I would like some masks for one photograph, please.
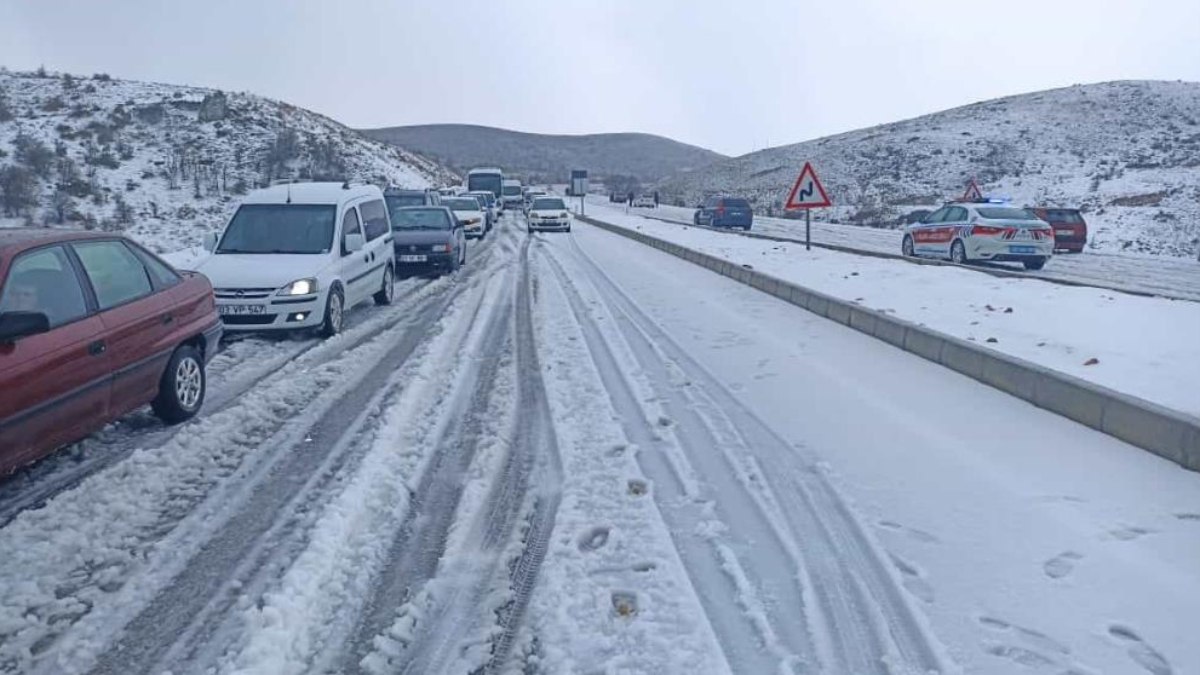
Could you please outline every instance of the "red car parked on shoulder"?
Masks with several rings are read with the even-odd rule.
[[[1079,209],[1069,208],[1045,208],[1039,207],[1031,209],[1040,219],[1050,224],[1054,232],[1055,242],[1055,250],[1073,253],[1081,253],[1087,242],[1087,225]]]
[[[210,283],[202,275],[181,273],[136,244],[119,236],[49,229],[0,229],[0,476],[83,437],[115,419],[148,403],[165,423],[179,423],[197,414],[203,402],[206,385],[205,366],[216,352],[222,332]]]

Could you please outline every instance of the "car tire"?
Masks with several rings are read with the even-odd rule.
[[[1046,258],[1039,258],[1035,259],[1029,259],[1022,261],[1026,270],[1035,271],[1043,269],[1046,262]]]
[[[905,235],[902,241],[902,255],[905,257],[915,257],[915,252],[913,238],[909,235]]]
[[[693,219],[693,223],[696,227],[700,225],[700,220],[698,212],[697,214],[694,214]]]
[[[956,239],[952,244],[950,253],[951,261],[957,264],[968,264],[969,260],[966,255],[965,246],[961,239]]]
[[[375,304],[381,306],[390,305],[394,298],[395,273],[391,265],[387,265],[385,270],[383,285],[379,291],[373,296]]]
[[[202,407],[205,396],[207,383],[204,359],[199,349],[191,345],[182,345],[174,351],[160,380],[159,393],[151,404],[154,414],[165,423],[171,425],[181,423],[195,416]]]
[[[320,337],[329,338],[341,332],[344,319],[344,296],[340,286],[334,286],[328,294],[323,321],[318,330]]]

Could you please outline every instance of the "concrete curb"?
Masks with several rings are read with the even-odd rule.
[[[1200,471],[1200,419],[941,333],[792,283],[662,239],[585,216],[576,216],[579,220],[689,261],[933,362],[1047,410],[1148,451],[1194,471]]]

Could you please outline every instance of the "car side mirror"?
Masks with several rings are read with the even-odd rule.
[[[204,236],[203,247],[207,252],[214,252],[217,246],[219,239],[219,233],[212,232]]]
[[[46,314],[39,312],[11,311],[0,313],[0,344],[10,344],[21,338],[50,331],[49,319]]]
[[[365,241],[363,235],[359,233],[346,234],[344,240],[344,246],[347,253],[355,253],[362,250],[365,245]]]

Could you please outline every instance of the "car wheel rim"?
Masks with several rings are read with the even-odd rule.
[[[390,268],[385,271],[384,290],[385,297],[388,302],[391,302],[394,298],[394,275]]]
[[[913,251],[913,247],[911,239],[906,238],[903,243],[903,254],[907,256],[912,256]]]
[[[339,332],[342,324],[342,302],[340,296],[336,295],[331,296],[330,305],[330,324],[334,332]]]
[[[961,243],[956,242],[952,249],[952,258],[954,262],[958,263],[962,263],[965,259],[964,250]]]
[[[195,408],[201,396],[203,385],[203,377],[199,364],[194,358],[186,357],[178,363],[176,373],[175,384],[177,399],[180,406],[187,410],[191,410]]]

